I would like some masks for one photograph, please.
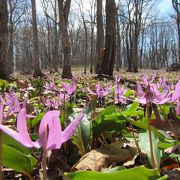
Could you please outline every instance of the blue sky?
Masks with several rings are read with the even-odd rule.
[[[160,16],[163,17],[167,17],[173,13],[174,11],[172,5],[172,0],[159,0],[159,4],[158,2],[156,8],[157,8],[157,12],[158,11]],[[42,11],[41,0],[36,0],[37,9],[38,13],[42,13]],[[88,0],[86,0],[82,2],[86,2],[84,4],[85,9],[88,9],[89,5],[89,1]],[[73,0],[72,0],[72,4],[73,2]]]
[[[167,16],[173,13],[174,12],[172,4],[172,0],[161,0],[159,3],[158,8],[160,11],[160,15],[163,16]]]

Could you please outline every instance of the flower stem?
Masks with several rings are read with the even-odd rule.
[[[2,179],[2,131],[0,129],[0,180]]]
[[[46,161],[47,157],[47,152],[46,148],[47,142],[47,124],[45,127],[44,136],[43,151],[42,167],[43,169],[43,180],[46,180],[47,178],[47,170],[46,169],[47,165]]]
[[[148,94],[146,94],[146,106],[147,112],[148,126],[149,140],[150,146],[151,160],[152,166],[154,170],[156,167],[154,153],[153,149],[152,136],[151,128],[150,119],[150,114],[149,110],[150,104],[148,100]]]
[[[155,169],[156,168],[154,154],[153,148],[152,137],[151,126],[149,120],[148,121],[148,127],[149,137],[150,147],[151,157],[152,167]]]

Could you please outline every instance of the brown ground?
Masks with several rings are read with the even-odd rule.
[[[152,74],[156,74],[159,77],[166,77],[170,82],[171,80],[173,81],[175,80],[176,81],[180,80],[180,72],[168,72],[164,69],[160,70],[146,70],[148,69],[139,70],[139,72],[137,73],[126,72],[126,70],[121,68],[119,72],[115,71],[114,72],[114,76],[119,76],[123,78],[135,80],[139,79],[145,74],[149,75],[150,77]],[[94,77],[97,75],[93,74],[90,74],[90,73],[88,70],[86,76],[83,72],[83,68],[72,68],[72,73],[74,77],[83,78],[83,77],[88,78]],[[52,74],[50,74],[50,72],[46,70],[47,71],[43,71],[47,78],[61,78],[61,75],[62,69],[59,69],[59,73],[56,72]],[[12,76],[13,78],[18,79],[32,78],[32,75],[30,74],[26,74],[24,75],[19,72],[15,72]]]

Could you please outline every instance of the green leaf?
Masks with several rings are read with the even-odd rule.
[[[125,167],[121,166],[118,166],[104,171],[102,172],[104,173],[110,173],[119,171],[124,170],[125,170]]]
[[[67,102],[65,104],[65,109],[63,106],[61,110],[60,108],[60,113],[61,111],[60,116],[60,120],[62,125],[64,125],[67,119],[67,116],[68,118],[71,114],[73,116],[74,111],[73,106],[71,103]]]
[[[144,133],[140,133],[139,136],[139,145],[140,149],[144,150],[142,151],[146,153],[149,161],[152,166],[151,156],[150,145],[149,136],[149,132],[147,131]],[[156,137],[155,136],[153,132],[151,133],[152,135],[152,140],[153,148],[153,152],[155,160],[156,167],[159,167],[160,165],[161,158],[160,151],[159,146],[158,148],[159,139]]]
[[[9,85],[9,83],[5,80],[0,79],[0,90],[2,91],[6,91]]]
[[[9,168],[12,168],[13,170],[21,172],[29,176],[31,173],[35,164],[37,163],[37,160],[31,155],[26,155],[22,153],[14,148],[6,145],[2,145],[2,161],[3,165]]]
[[[139,114],[136,112],[139,106],[139,103],[134,101],[129,107],[128,105],[128,109],[124,111],[123,112],[124,115],[126,116],[136,116]],[[134,114],[135,115],[133,115],[133,114]]]
[[[39,123],[45,114],[45,112],[43,112],[39,114],[30,122],[32,123],[32,127],[33,127]]]
[[[144,122],[138,121],[140,120],[136,121],[126,118],[127,121],[131,123],[135,126],[141,128],[139,129],[143,129],[147,130],[148,128],[148,124]],[[156,136],[161,140],[164,140],[166,137],[155,128],[153,127],[151,127],[151,129]]]
[[[85,114],[89,114],[91,112],[95,110],[97,103],[97,99],[95,96],[88,104],[84,112]]]
[[[129,97],[134,94],[134,90],[132,90],[128,89],[125,94],[126,97]]]
[[[67,113],[67,117],[74,113],[73,106],[71,103],[67,102],[66,102],[65,106],[66,106]]]
[[[71,173],[65,173],[65,177],[66,176],[71,180],[129,180],[136,179],[141,180],[152,179],[156,179],[160,177],[160,172],[159,174],[158,170],[150,169],[148,169],[144,167],[137,167],[135,168],[134,168],[123,170],[118,171],[109,173],[105,173],[88,171],[83,171]]]
[[[114,106],[110,106],[100,111],[98,118],[96,120],[92,121],[92,128],[93,138],[95,138],[99,136],[102,133],[106,131],[111,131],[115,130],[119,132],[123,131],[122,130],[125,126],[125,119],[122,115],[118,116],[115,115],[117,115],[116,111],[116,107]]]
[[[84,117],[80,124],[79,128],[76,131],[73,137],[72,138],[72,142],[77,145],[77,146],[79,149],[81,153],[81,155],[83,155],[88,151],[88,147],[90,140],[91,128],[91,124],[89,120],[87,119],[87,115],[84,115]]]
[[[32,150],[28,148],[25,147],[11,137],[2,131],[2,144],[8,146],[12,146],[10,147],[14,148],[19,151],[22,152],[22,153],[27,155],[32,153]]]
[[[164,150],[165,149],[172,147],[176,146],[174,145],[180,144],[180,142],[179,141],[175,141],[175,140],[171,142],[167,142],[159,141],[158,146],[159,148]]]

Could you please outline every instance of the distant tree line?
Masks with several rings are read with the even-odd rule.
[[[23,73],[31,73],[36,77],[43,75],[42,70],[58,71],[62,67],[62,78],[71,78],[73,75],[71,71],[71,67],[84,67],[84,74],[88,71],[99,75],[103,74],[113,76],[114,69],[118,70],[124,68],[130,72],[138,72],[138,69],[146,68],[155,69],[167,68],[173,63],[180,63],[180,0],[172,0],[174,12],[170,13],[168,18],[160,18],[156,9],[157,1],[153,0],[129,0],[125,1],[121,0],[91,0],[87,1],[77,0],[41,0],[43,12],[38,14],[36,0],[0,0],[0,78],[9,79],[9,75],[15,71],[19,71]],[[89,8],[85,10],[85,3],[89,4]]]

